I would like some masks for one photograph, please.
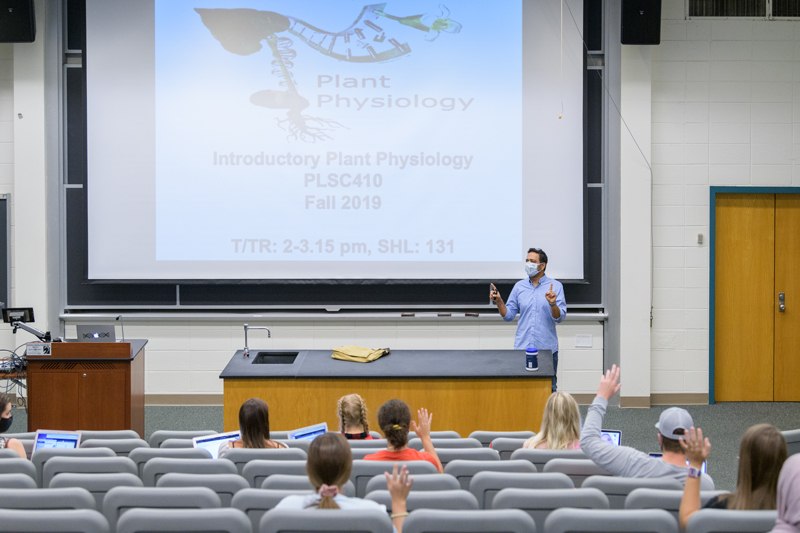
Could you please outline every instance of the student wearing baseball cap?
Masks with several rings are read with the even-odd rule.
[[[663,454],[661,458],[654,458],[643,452],[629,447],[615,446],[604,441],[601,437],[602,422],[608,405],[608,400],[620,390],[619,378],[620,370],[615,364],[602,378],[598,390],[598,394],[589,408],[584,424],[579,446],[587,457],[613,475],[621,477],[642,478],[672,477],[684,484],[688,473],[687,459],[679,439],[694,426],[691,415],[684,409],[673,407],[662,412],[657,426],[659,443]],[[711,477],[702,473],[701,490],[714,490],[714,483]]]

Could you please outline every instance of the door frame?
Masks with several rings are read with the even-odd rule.
[[[715,404],[715,283],[715,244],[716,220],[715,215],[716,195],[720,193],[759,194],[800,194],[800,187],[793,187],[743,186],[710,186],[710,200],[709,209],[710,213],[709,234],[709,373],[709,389],[708,398],[709,404]]]

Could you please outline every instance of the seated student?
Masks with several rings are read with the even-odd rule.
[[[800,533],[800,454],[794,454],[788,458],[785,462],[778,478],[777,501],[777,506],[778,516],[775,527],[771,533]]]
[[[350,448],[343,435],[333,432],[329,432],[314,438],[309,449],[306,469],[310,480],[315,489],[316,495],[290,495],[281,500],[275,508],[280,509],[377,509],[386,512],[385,506],[373,501],[343,496],[343,487],[350,478],[352,467],[352,456]],[[409,477],[406,467],[402,466],[398,474],[398,465],[395,463],[392,474],[385,473],[388,489],[392,498],[392,515],[393,524],[397,532],[401,532],[404,520],[408,513],[406,509],[406,500],[413,481]]]
[[[0,393],[0,433],[3,433],[9,430],[13,422],[13,416],[11,413],[12,406],[10,396],[5,393]],[[14,438],[7,439],[1,436],[0,437],[0,449],[5,448],[11,449],[18,453],[22,459],[26,459],[27,455],[21,442]]]
[[[580,413],[577,403],[570,394],[563,392],[555,392],[550,395],[546,403],[543,415],[541,429],[535,436],[524,442],[523,448],[536,449],[568,450],[580,448]]]
[[[218,456],[221,459],[231,448],[287,448],[286,444],[270,440],[269,419],[268,406],[262,399],[252,398],[242,404],[239,411],[239,418],[240,440],[223,442],[220,446]]]
[[[672,477],[684,484],[688,473],[687,459],[678,439],[693,426],[692,417],[686,410],[674,407],[662,412],[657,426],[659,443],[663,454],[662,458],[652,458],[647,454],[629,447],[613,445],[604,441],[601,436],[602,423],[609,399],[620,390],[619,379],[620,369],[613,365],[612,369],[606,372],[601,380],[597,395],[590,407],[585,420],[579,446],[586,456],[615,476],[641,478]],[[714,483],[710,476],[702,473],[701,490],[714,490]]]
[[[379,426],[388,440],[387,450],[382,450],[374,454],[366,455],[363,460],[394,461],[405,461],[424,460],[434,464],[439,472],[443,474],[443,468],[431,440],[430,435],[432,415],[424,408],[418,410],[419,423],[412,421],[409,408],[406,403],[401,400],[393,399],[382,405],[378,413]],[[414,430],[422,442],[425,451],[421,452],[407,448],[409,428]]]
[[[717,496],[708,501],[704,508],[739,510],[776,510],[778,478],[787,456],[787,449],[785,439],[775,427],[768,424],[759,424],[749,428],[743,437],[740,446],[737,487],[734,493]],[[690,517],[701,508],[700,487],[700,469],[710,453],[710,443],[708,438],[703,439],[702,429],[691,427],[680,443],[689,461],[690,466],[679,514],[681,528],[685,529]]]
[[[344,396],[338,400],[337,409],[339,420],[339,430],[349,440],[375,440],[369,433],[369,428],[367,418],[367,409],[364,400],[357,394],[352,394]]]

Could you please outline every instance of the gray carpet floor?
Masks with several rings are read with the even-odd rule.
[[[761,423],[769,423],[781,430],[800,429],[800,403],[719,403],[715,405],[684,406],[692,415],[696,426],[701,427],[711,442],[712,450],[709,459],[709,472],[719,490],[734,490],[736,483],[740,439],[748,427]],[[145,430],[145,439],[158,429],[191,430],[209,429],[223,431],[223,410],[221,406],[196,407],[169,406],[165,407],[146,407]],[[623,409],[610,407],[603,424],[604,429],[613,429],[622,431],[623,444],[649,453],[658,452],[657,431],[654,426],[666,405],[646,409]],[[24,409],[13,409],[14,421],[9,433],[26,431],[27,417]],[[585,417],[588,406],[581,406],[581,413]],[[434,426],[434,430],[444,430],[448,428]]]

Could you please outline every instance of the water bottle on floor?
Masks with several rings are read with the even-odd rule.
[[[538,350],[534,347],[530,347],[526,349],[526,371],[534,371],[538,370]]]

